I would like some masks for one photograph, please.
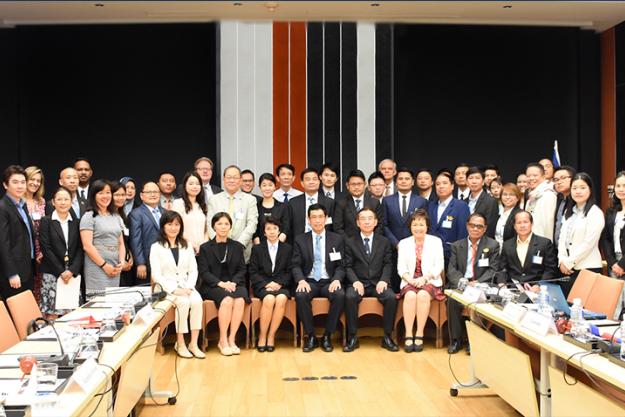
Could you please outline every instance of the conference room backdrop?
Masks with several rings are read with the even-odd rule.
[[[0,71],[0,135],[3,145],[0,163],[38,164],[48,173],[47,184],[54,184],[57,171],[79,154],[92,159],[97,177],[134,176],[140,181],[155,177],[161,169],[169,168],[180,178],[199,154],[215,157],[219,168],[234,163],[259,173],[271,170],[276,164],[289,161],[299,168],[330,161],[338,165],[343,177],[356,166],[370,174],[379,160],[390,156],[403,165],[436,169],[463,161],[479,164],[498,163],[506,179],[511,179],[527,162],[551,155],[553,141],[558,139],[562,161],[577,166],[600,178],[600,79],[599,36],[592,32],[571,28],[375,24],[367,22],[262,22],[224,22],[207,24],[27,26],[0,30],[0,52],[5,59]]]

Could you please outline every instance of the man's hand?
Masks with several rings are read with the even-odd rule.
[[[376,286],[376,291],[379,295],[380,294],[385,291],[388,287],[388,285],[387,283],[383,281],[379,281],[377,285]]]
[[[339,280],[338,279],[333,281],[332,281],[329,287],[329,292],[332,293],[341,288],[341,284]]]
[[[300,280],[296,289],[296,292],[304,292],[309,293],[311,290],[309,283],[304,280]]]
[[[358,281],[354,283],[353,286],[356,291],[361,297],[364,296],[364,287],[362,283],[363,282]]]

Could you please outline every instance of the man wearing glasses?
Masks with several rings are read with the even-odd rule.
[[[497,241],[485,235],[488,224],[485,216],[477,211],[469,216],[467,223],[468,238],[454,242],[451,246],[451,253],[447,273],[447,279],[451,288],[457,288],[460,278],[466,278],[469,285],[473,285],[477,282],[492,282],[499,269],[499,245]],[[463,305],[448,297],[448,323],[451,335],[450,344],[447,351],[451,354],[456,353],[462,348],[463,341],[466,336],[466,331],[462,315]],[[467,344],[467,351],[470,349]]]
[[[575,169],[569,166],[562,166],[557,168],[553,177],[554,188],[557,193],[557,202],[554,221],[554,239],[553,241],[557,256],[557,245],[559,240],[560,232],[564,216],[564,212],[566,204],[570,197],[571,182],[576,173]]]
[[[207,203],[210,196],[222,192],[222,190],[218,187],[209,183],[212,177],[214,164],[213,164],[212,160],[206,157],[199,157],[195,162],[194,167],[196,172],[200,177],[202,181],[202,185],[204,189],[205,201]],[[178,195],[181,195],[181,190],[179,190]]]

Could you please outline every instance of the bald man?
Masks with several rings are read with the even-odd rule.
[[[66,167],[59,173],[59,185],[69,190],[72,197],[72,208],[70,209],[70,213],[74,219],[79,219],[86,211],[87,201],[78,199],[77,191],[79,184],[79,179],[78,172],[72,167]],[[46,215],[51,215],[54,210],[51,199],[46,203],[45,211]]]

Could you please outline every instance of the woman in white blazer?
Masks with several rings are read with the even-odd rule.
[[[566,208],[559,238],[558,247],[558,258],[560,271],[565,275],[571,277],[570,281],[561,284],[565,296],[568,296],[580,270],[585,269],[600,273],[602,269],[602,260],[599,248],[599,243],[604,226],[605,220],[602,210],[595,204],[592,179],[587,173],[581,172],[574,176],[571,183],[571,196],[572,200]]]
[[[194,357],[204,359],[205,355],[198,346],[198,340],[199,332],[202,326],[203,299],[195,288],[198,275],[198,270],[193,247],[187,243],[183,237],[184,233],[183,221],[179,213],[172,211],[165,211],[162,215],[160,221],[160,232],[156,242],[151,246],[150,263],[152,277],[155,283],[160,285],[166,293],[172,296],[175,307],[175,321],[177,337],[175,348],[178,355],[184,358],[190,358]],[[191,340],[187,348],[184,336],[191,327]]]
[[[444,269],[444,255],[442,242],[437,236],[427,235],[427,231],[430,225],[430,220],[425,210],[419,209],[414,212],[410,218],[409,224],[412,235],[400,241],[398,247],[398,261],[397,270],[401,280],[399,298],[404,297],[403,308],[403,317],[406,331],[405,346],[405,352],[419,352],[423,350],[423,338],[424,328],[429,314],[431,298],[443,299],[444,295],[442,291],[442,280],[441,275]],[[413,337],[413,326],[416,318],[417,324],[416,335]]]

